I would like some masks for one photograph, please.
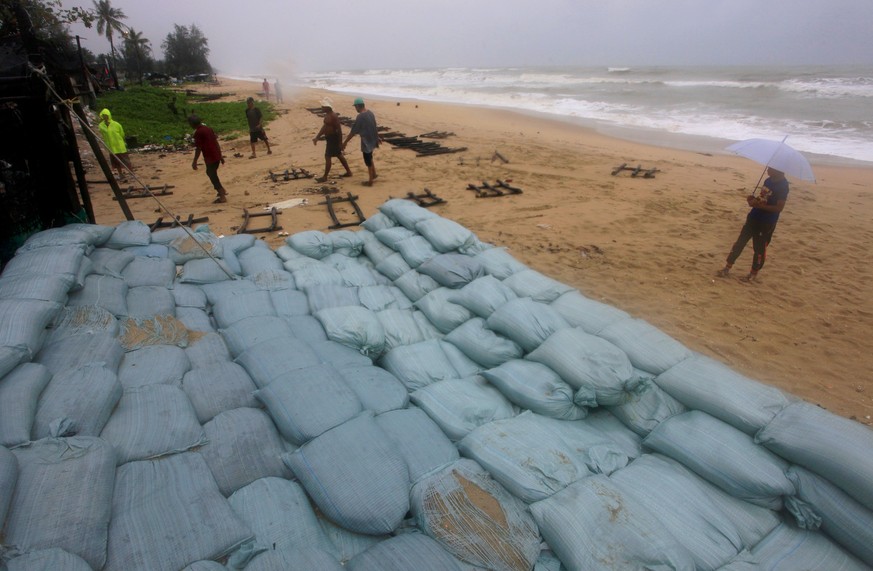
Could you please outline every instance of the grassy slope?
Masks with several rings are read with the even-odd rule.
[[[186,144],[186,139],[192,132],[186,118],[191,112],[197,113],[207,125],[213,128],[221,140],[231,140],[248,131],[245,115],[245,100],[229,102],[198,102],[195,95],[190,97],[183,91],[176,91],[160,87],[134,86],[122,91],[105,92],[97,100],[96,113],[107,107],[112,113],[113,119],[121,123],[127,136],[136,138],[139,145],[154,145],[173,146]],[[265,124],[276,117],[272,105],[260,100],[257,105],[263,113]],[[177,114],[173,113],[170,105],[174,97]]]

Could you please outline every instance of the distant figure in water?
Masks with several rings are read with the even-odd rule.
[[[752,208],[748,215],[745,223],[727,258],[725,267],[717,272],[718,277],[728,277],[731,269],[750,239],[753,241],[754,255],[750,272],[747,276],[742,277],[741,281],[750,282],[755,281],[759,272],[765,263],[767,248],[770,242],[781,212],[784,208],[789,194],[789,184],[783,172],[768,166],[767,172],[768,178],[764,181],[760,196],[748,195],[747,202]]]
[[[262,87],[266,101],[269,101],[270,95],[270,86],[268,81],[265,77],[262,83]]]
[[[326,98],[321,101],[321,110],[325,113],[324,118],[323,125],[318,133],[312,140],[314,145],[322,138],[326,141],[325,158],[325,169],[322,177],[315,179],[318,182],[325,182],[331,169],[333,157],[337,157],[347,172],[342,177],[350,177],[352,174],[347,161],[343,154],[342,147],[343,146],[341,125],[338,115],[334,112],[332,102]]]

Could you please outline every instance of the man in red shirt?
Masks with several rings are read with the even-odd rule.
[[[191,166],[196,171],[199,157],[203,155],[207,175],[217,193],[217,198],[212,202],[217,203],[223,203],[227,202],[225,190],[222,185],[217,172],[220,165],[225,163],[217,137],[213,129],[203,124],[201,119],[197,115],[193,114],[188,117],[188,122],[194,130],[195,155]]]

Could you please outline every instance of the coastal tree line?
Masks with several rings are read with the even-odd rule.
[[[159,44],[165,55],[162,59],[155,58],[153,42],[132,26],[123,10],[112,5],[111,0],[91,0],[92,6],[64,8],[59,0],[14,0],[0,3],[0,37],[17,34],[19,24],[16,11],[19,7],[27,13],[32,24],[32,30],[35,35],[73,57],[78,58],[80,52],[86,65],[105,83],[116,86],[124,82],[142,83],[145,79],[159,75],[177,78],[200,74],[211,74],[213,70],[208,58],[210,52],[207,38],[196,24],[186,25],[173,24],[173,28]],[[107,39],[110,47],[109,53],[94,53],[70,32],[69,25],[77,21]]]

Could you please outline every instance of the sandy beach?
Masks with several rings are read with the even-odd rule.
[[[366,217],[388,198],[423,193],[426,188],[445,201],[431,210],[469,228],[485,241],[507,248],[520,261],[595,298],[651,323],[692,349],[717,359],[744,374],[867,425],[873,424],[873,353],[868,335],[873,328],[873,223],[872,168],[813,163],[818,183],[791,180],[791,191],[757,284],[744,284],[737,279],[748,271],[752,253],[750,243],[729,279],[715,277],[748,212],[745,197],[757,183],[762,168],[751,161],[725,153],[697,152],[631,143],[567,123],[506,111],[405,100],[367,100],[380,125],[409,136],[441,131],[454,134],[437,142],[448,147],[467,147],[465,152],[417,158],[414,151],[383,145],[375,154],[379,177],[372,189],[361,184],[367,175],[355,137],[346,151],[354,176],[340,179],[343,170],[337,162],[326,185],[307,179],[272,182],[268,174],[295,168],[322,175],[324,144],[311,142],[322,120],[310,111],[326,93],[286,88],[277,119],[266,127],[274,150],[271,156],[259,142],[257,159],[248,159],[250,149],[247,135],[221,142],[227,163],[218,171],[228,192],[228,204],[211,204],[214,194],[203,169],[191,170],[193,152],[133,153],[137,179],[148,185],[173,184],[172,195],[159,197],[164,206],[183,219],[205,217],[215,234],[234,234],[243,222],[243,209],[260,214],[268,204],[305,197],[309,204],[283,210],[278,220],[286,234],[313,229],[327,231],[332,222],[324,203],[324,189],[335,190],[337,198],[353,193]],[[125,219],[107,184],[90,185],[97,223],[115,224]],[[232,92],[234,101],[257,95],[259,83],[222,79],[219,86],[198,87],[198,91]],[[149,224],[169,218],[152,198],[128,201],[136,218]],[[467,186],[504,180],[524,193],[480,199]],[[354,117],[353,96],[329,94],[341,116]],[[651,179],[612,170],[620,164],[658,170]],[[335,207],[342,222],[356,220],[347,202]],[[275,248],[285,239],[278,232],[256,234]],[[86,151],[90,181],[102,180],[102,174]],[[250,221],[250,227],[265,227],[270,220],[263,216]]]

